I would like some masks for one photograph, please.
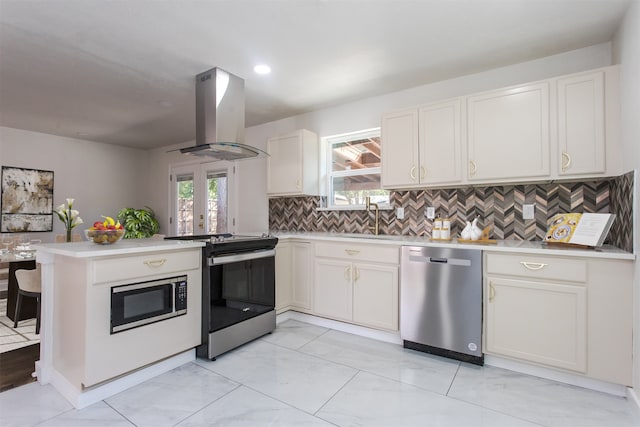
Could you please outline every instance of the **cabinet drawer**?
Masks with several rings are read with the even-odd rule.
[[[559,280],[583,283],[587,281],[587,262],[583,259],[553,257],[523,254],[513,255],[488,253],[486,256],[486,274],[492,274],[518,276],[529,278]]]
[[[201,268],[201,249],[176,252],[163,252],[127,257],[117,257],[98,260],[93,263],[93,283],[113,282],[148,276],[163,275]]]
[[[354,244],[322,243],[316,243],[315,250],[316,256],[325,257],[338,258],[345,261],[365,261],[378,262],[390,264],[399,264],[399,251],[398,247],[390,246],[381,246]]]

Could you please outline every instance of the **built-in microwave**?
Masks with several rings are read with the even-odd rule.
[[[120,332],[152,323],[187,314],[187,275],[180,276],[111,287],[111,335]]]

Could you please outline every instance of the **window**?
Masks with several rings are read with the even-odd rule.
[[[389,192],[381,189],[380,176],[381,149],[380,128],[367,130],[325,138],[325,145],[327,149],[327,184],[328,192],[327,208],[362,208],[368,195],[373,203],[384,204],[389,204]]]

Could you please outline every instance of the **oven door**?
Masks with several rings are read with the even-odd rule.
[[[265,250],[248,253],[215,256],[210,258],[208,262],[210,271],[210,332],[215,331],[269,311],[275,308],[275,250]]]
[[[182,314],[186,314],[186,276],[124,285],[111,288],[111,334],[159,321]],[[176,310],[176,301],[180,306],[180,310]]]

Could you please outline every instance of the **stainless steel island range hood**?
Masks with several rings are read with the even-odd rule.
[[[217,67],[196,75],[196,146],[181,149],[180,153],[213,158],[220,160],[236,160],[269,156],[263,150],[244,144],[245,114],[244,91],[244,81],[240,78]]]

